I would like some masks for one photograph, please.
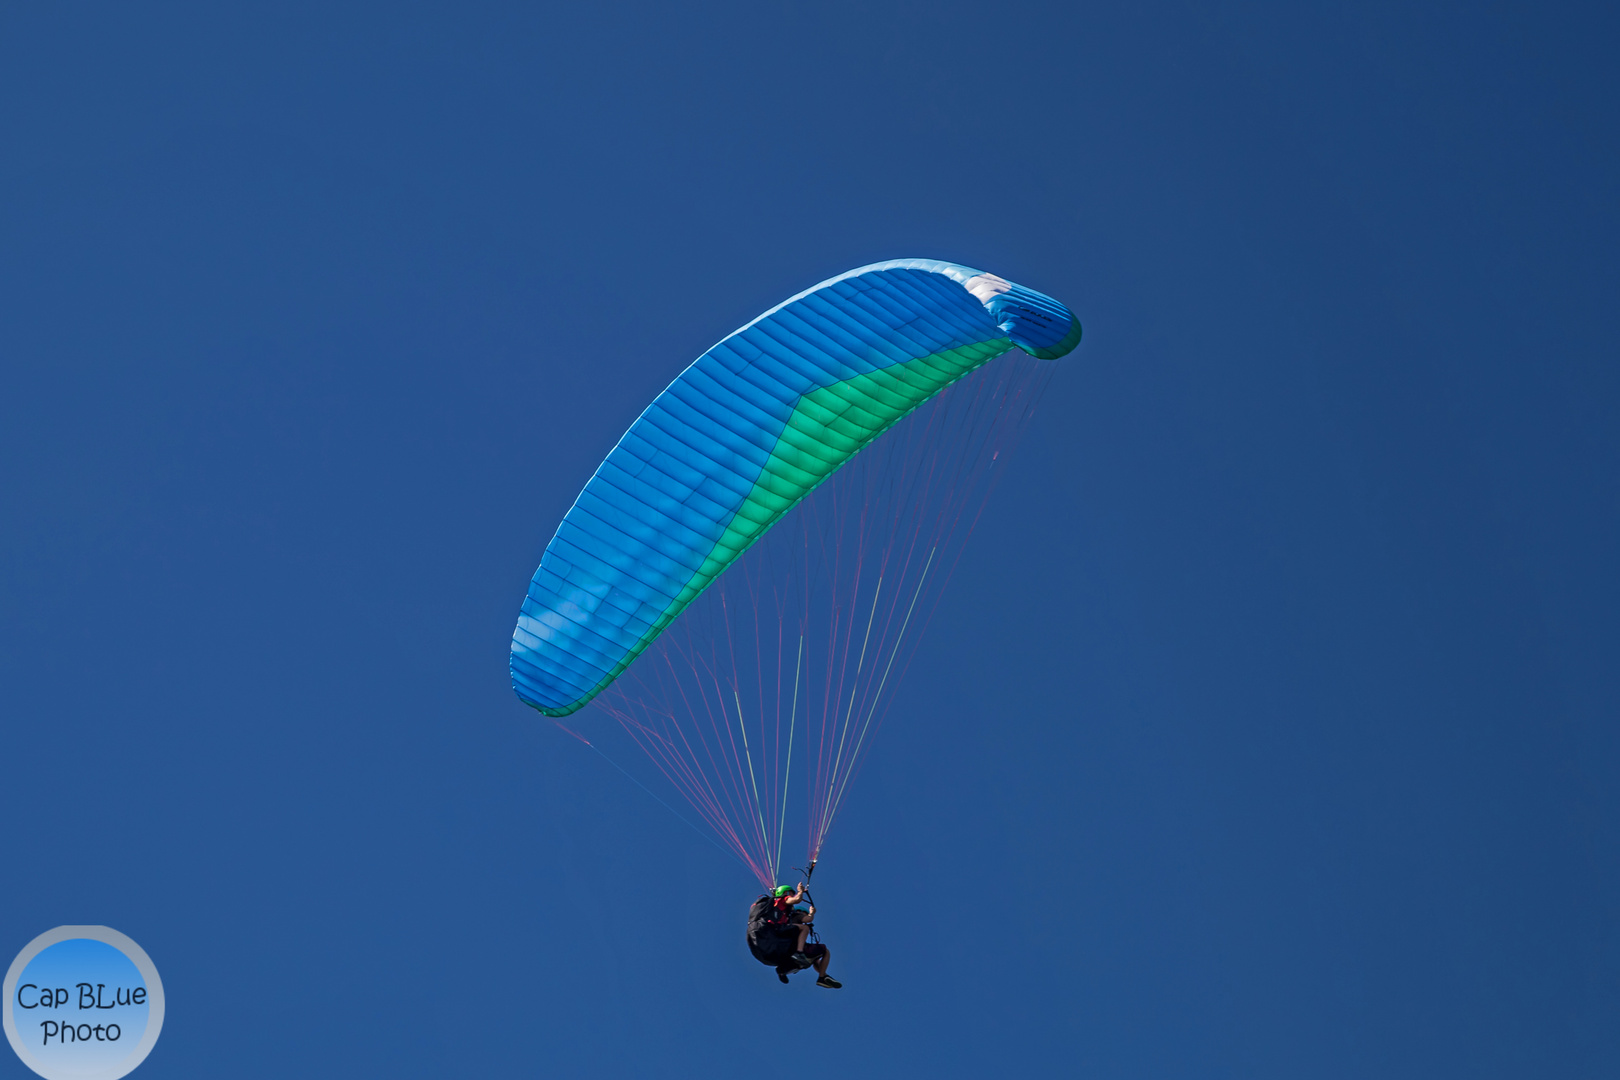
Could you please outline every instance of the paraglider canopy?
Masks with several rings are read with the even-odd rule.
[[[912,259],[869,265],[832,279],[790,299],[727,337],[689,366],[643,413],[594,474],[548,546],[523,605],[511,648],[512,685],[520,698],[547,715],[564,716],[582,707],[618,676],[709,583],[798,501],[889,426],[943,388],[1016,344],[1044,359],[1064,355],[1079,342],[1081,326],[1067,308],[1047,296],[956,264]]]

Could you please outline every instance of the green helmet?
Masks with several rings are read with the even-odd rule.
[[[773,895],[777,897],[783,897],[795,891],[793,886],[782,885],[775,888]]]

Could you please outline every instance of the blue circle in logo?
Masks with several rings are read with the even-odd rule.
[[[161,982],[148,956],[131,939],[104,926],[63,926],[36,937],[14,960],[4,980],[4,1029],[13,1048],[27,1066],[48,1080],[115,1080],[133,1070],[149,1053],[162,1026],[164,1005]]]

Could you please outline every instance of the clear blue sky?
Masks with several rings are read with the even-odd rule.
[[[744,3],[724,4],[9,4],[0,23],[0,962],[58,923],[107,923],[141,943],[166,981],[168,1022],[140,1077],[748,1076],[795,1067],[837,1077],[1590,1077],[1620,1073],[1620,573],[1616,27],[1606,5]],[[843,992],[779,986],[741,943],[751,879],[608,766],[516,702],[506,683],[507,641],[542,546],[595,464],[649,399],[708,344],[793,292],[860,263],[915,254],[983,267],[1071,303],[1087,327],[965,559],[832,838],[818,893]],[[7,1053],[0,1079],[30,1075]]]

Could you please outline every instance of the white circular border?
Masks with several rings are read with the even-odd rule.
[[[165,1010],[165,999],[161,980],[151,959],[139,945],[127,936],[106,926],[92,925],[65,925],[50,930],[34,938],[17,956],[6,973],[4,984],[3,1026],[7,1038],[16,1054],[32,1071],[48,1080],[67,1080],[67,1074],[53,1073],[50,1066],[39,1062],[25,1045],[15,1026],[13,1014],[13,1001],[17,980],[30,961],[47,948],[60,942],[78,939],[90,939],[110,945],[125,955],[135,966],[145,982],[148,993],[148,1020],[141,1040],[128,1056],[101,1072],[89,1073],[77,1071],[71,1074],[72,1080],[117,1080],[131,1072],[143,1062],[153,1048],[162,1028]]]

